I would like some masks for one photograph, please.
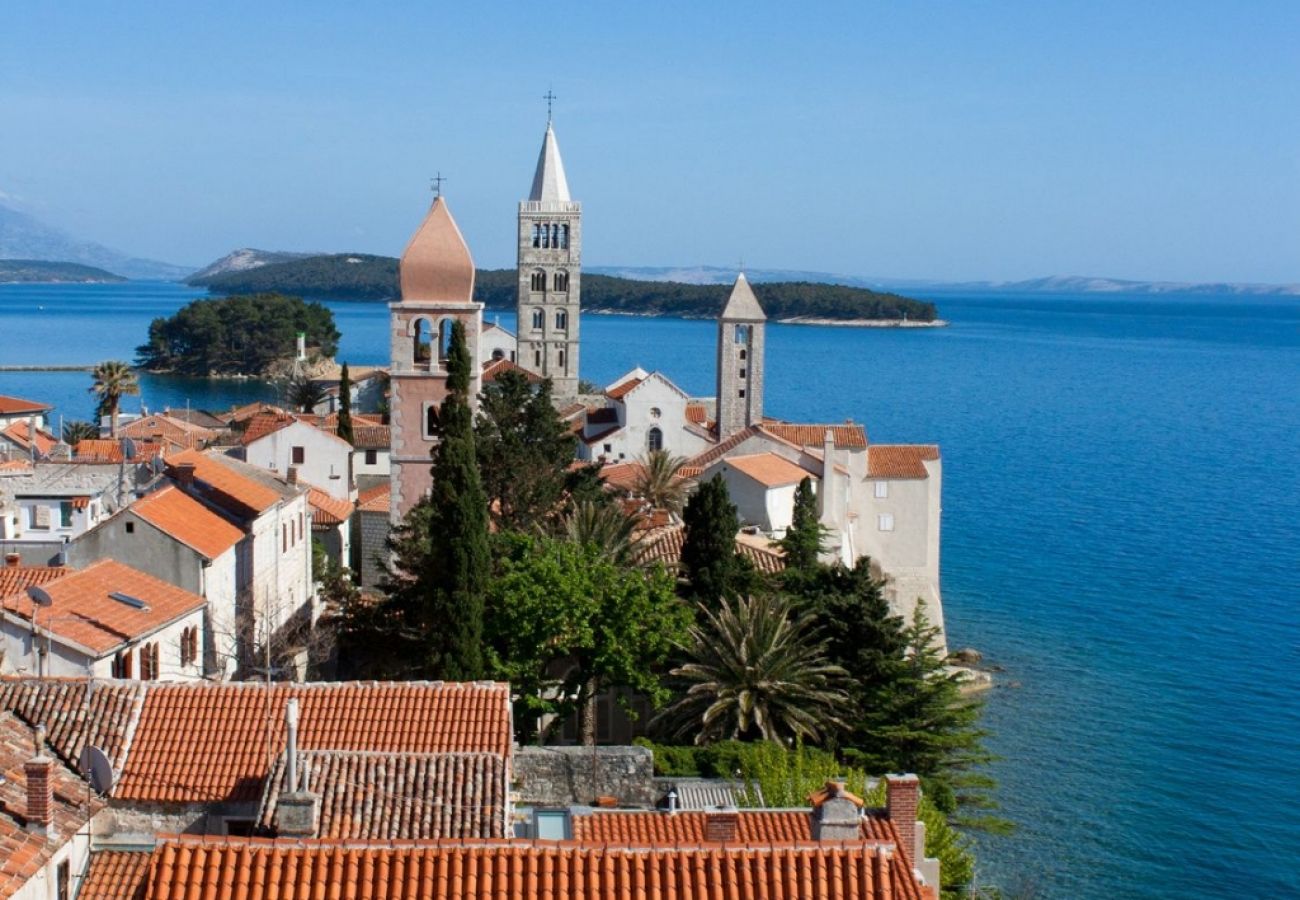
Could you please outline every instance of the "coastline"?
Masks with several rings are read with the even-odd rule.
[[[796,316],[769,320],[776,324],[871,328],[933,328],[946,327],[950,324],[948,320],[940,319],[929,321],[882,319],[839,319],[808,316]],[[593,308],[584,308],[581,312],[590,314],[647,318],[674,318],[686,320],[715,320],[717,316],[695,314],[629,311],[621,309]]]

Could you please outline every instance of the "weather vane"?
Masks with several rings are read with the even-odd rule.
[[[435,198],[441,197],[441,187],[443,182],[448,179],[443,177],[439,171],[431,180],[433,185],[432,189],[435,194]]]
[[[542,98],[547,101],[548,109],[548,125],[552,119],[552,110],[553,102],[557,97],[550,88],[547,94]]]

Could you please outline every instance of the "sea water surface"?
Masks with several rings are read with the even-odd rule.
[[[877,442],[939,442],[944,460],[943,587],[951,645],[978,647],[1001,671],[986,708],[1004,813],[1019,825],[1014,837],[981,839],[981,866],[988,880],[1060,898],[1300,896],[1300,305],[1300,299],[1211,296],[933,296],[951,327],[931,330],[884,330],[772,325],[767,339],[767,412],[802,421],[859,420]],[[197,292],[175,285],[131,284],[107,286],[0,286],[0,365],[129,359],[152,317],[173,312]],[[713,394],[714,327],[710,322],[586,315],[582,322],[582,375],[603,384],[634,365],[662,370],[691,394]],[[219,408],[271,393],[263,385],[144,376],[142,401],[155,410],[165,405]],[[53,402],[63,416],[88,419],[92,406],[86,373],[0,373],[0,392]],[[387,360],[385,305],[331,302],[343,337],[340,357],[357,364]]]

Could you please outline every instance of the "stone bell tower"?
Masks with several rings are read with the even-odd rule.
[[[390,356],[391,490],[390,517],[395,524],[430,490],[435,413],[447,394],[446,356],[453,322],[463,323],[471,364],[470,403],[475,403],[480,387],[478,345],[482,322],[482,304],[473,302],[475,268],[468,249],[444,199],[439,193],[400,259],[400,299],[390,304]]]
[[[549,118],[529,198],[519,203],[518,224],[517,364],[552,381],[556,405],[561,407],[578,397],[579,362],[581,263],[581,202],[572,201],[553,128]]]
[[[740,273],[718,321],[717,356],[717,424],[719,441],[763,419],[765,315],[745,276]]]

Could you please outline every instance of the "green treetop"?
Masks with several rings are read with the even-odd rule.
[[[785,535],[778,543],[784,552],[787,569],[806,571],[815,568],[826,537],[826,529],[821,525],[817,499],[813,491],[811,479],[806,476],[799,484],[796,490],[791,524]]]
[[[701,484],[686,504],[683,514],[685,533],[681,557],[682,573],[689,583],[689,595],[707,606],[716,606],[720,599],[746,593],[753,586],[754,572],[747,560],[737,554],[735,540],[739,525],[736,506],[731,503],[726,485],[720,474]]]
[[[351,382],[348,365],[345,361],[342,366],[340,375],[337,435],[351,445],[354,441],[352,413]]]

